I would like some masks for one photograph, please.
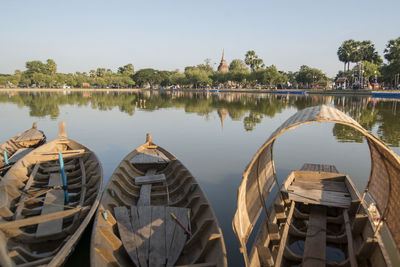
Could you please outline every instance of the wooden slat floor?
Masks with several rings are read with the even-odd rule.
[[[315,171],[324,172],[339,173],[337,169],[334,165],[319,164],[315,164],[305,163],[300,170],[303,171]]]
[[[287,189],[290,199],[295,201],[336,207],[349,208],[351,203],[351,197],[343,179],[343,183],[334,178],[330,179],[328,178],[318,179],[318,176],[311,176],[309,177],[295,178]],[[339,173],[336,167],[332,165],[312,164],[304,164],[301,170],[306,171],[321,171]]]
[[[309,222],[305,244],[303,258],[302,267],[325,267],[326,251],[326,239],[327,217],[327,209],[325,206],[315,205],[310,206],[310,213]]]
[[[189,221],[187,216],[189,209],[177,207],[159,206],[132,206],[130,213],[126,207],[123,206],[114,208],[114,210],[118,224],[119,231],[124,246],[133,263],[138,266],[174,266],[180,255],[183,249],[187,239],[185,232],[171,217],[171,213],[175,215],[185,228],[188,228]]]

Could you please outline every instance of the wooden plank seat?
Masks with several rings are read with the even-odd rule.
[[[181,253],[186,242],[187,237],[184,230],[172,218],[170,214],[172,212],[187,229],[189,223],[187,215],[190,209],[165,206],[130,206],[130,213],[127,207],[121,206],[114,208],[116,220],[118,224],[118,230],[124,247],[134,264],[138,266],[174,266]]]
[[[49,214],[30,217],[25,219],[15,220],[17,221],[9,221],[0,223],[0,229],[5,232],[8,232],[9,229],[13,229],[42,223],[65,218],[73,215],[79,212],[83,212],[88,210],[90,207],[86,206],[84,207],[78,207],[57,212]]]
[[[146,206],[151,205],[151,193],[152,183],[156,183],[163,182],[166,186],[166,178],[164,174],[155,175],[156,171],[156,169],[150,169],[146,171],[146,176],[142,176],[138,177],[135,178],[135,182],[137,185],[141,185],[140,192],[140,196],[138,201],[137,206]],[[168,193],[168,189],[167,187],[167,191]]]
[[[341,192],[337,192],[321,190],[315,189],[317,190],[309,190],[296,186],[289,186],[287,192],[289,195],[290,200],[307,203],[323,205],[328,206],[345,208],[349,209],[351,202],[351,198],[348,194]]]
[[[345,177],[321,177],[312,173],[307,173],[296,176],[293,180],[290,185],[287,186],[287,192],[289,195],[289,199],[299,202],[344,208],[348,209],[351,205],[352,199],[345,182]]]
[[[138,185],[148,184],[157,183],[161,183],[159,182],[165,183],[166,181],[166,179],[165,174],[157,174],[159,175],[154,175],[140,176],[135,178],[135,184]]]
[[[157,149],[149,148],[139,151],[130,161],[130,163],[134,165],[137,169],[144,171],[148,169],[154,168],[157,169],[161,169],[165,168],[170,161],[170,159],[160,151]]]
[[[132,158],[131,163],[136,164],[142,164],[161,163],[167,163],[170,161],[167,156],[165,156],[162,152],[157,149],[144,149],[141,151],[136,155]]]
[[[321,267],[325,266],[326,256],[326,239],[327,217],[327,209],[325,206],[315,205],[311,205],[310,210],[309,222],[307,232],[304,249],[302,267]]]
[[[45,215],[65,210],[64,209],[64,202],[65,198],[64,194],[64,190],[60,189],[55,189],[57,190],[52,190],[47,193],[42,208],[41,215]],[[36,237],[41,237],[58,233],[62,231],[63,218],[58,219],[42,223],[38,225],[36,233]],[[61,173],[51,173],[50,176],[48,186],[63,186],[62,180]]]

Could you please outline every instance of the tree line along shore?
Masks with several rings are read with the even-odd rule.
[[[358,41],[346,39],[337,50],[338,59],[344,64],[343,70],[339,70],[336,77],[329,77],[321,70],[303,64],[296,72],[278,70],[275,65],[266,66],[263,60],[253,50],[247,51],[243,59],[234,59],[224,68],[214,69],[209,58],[204,63],[193,66],[186,66],[183,72],[177,70],[171,71],[148,68],[135,71],[133,64],[129,64],[119,67],[116,71],[106,68],[98,68],[87,72],[61,73],[57,72],[57,64],[52,58],[44,62],[37,60],[26,62],[24,71],[17,70],[12,74],[0,74],[0,88],[104,88],[108,89],[117,88],[184,88],[195,89],[202,88],[251,89],[339,89],[382,88],[391,89],[399,87],[400,77],[400,38],[389,40],[383,52],[386,63],[382,59],[371,40]],[[220,65],[226,62],[223,55]]]

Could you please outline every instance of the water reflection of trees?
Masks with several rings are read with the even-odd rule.
[[[335,106],[348,114],[360,123],[365,128],[369,131],[376,130],[378,136],[386,143],[391,146],[398,147],[400,143],[400,124],[399,115],[397,115],[397,108],[398,100],[379,100],[368,97],[335,97],[334,102]],[[333,132],[338,140],[345,141],[362,142],[363,140],[359,133],[355,133],[354,130],[347,127],[342,127],[335,125]]]
[[[229,94],[192,93],[188,92],[161,93],[148,91],[140,93],[110,92],[112,93],[96,92],[49,93],[44,92],[0,94],[0,103],[10,102],[22,107],[28,107],[32,117],[40,117],[49,116],[55,120],[59,115],[59,107],[64,105],[87,106],[97,110],[110,110],[117,107],[122,112],[133,116],[136,108],[146,111],[152,111],[160,109],[173,108],[183,109],[188,113],[194,113],[204,117],[208,117],[216,112],[222,121],[228,116],[235,121],[243,121],[245,131],[252,131],[266,117],[272,118],[277,114],[288,108],[293,108],[298,110],[317,105],[326,104],[331,104],[348,114],[360,123],[365,128],[370,131],[376,131],[379,137],[392,146],[399,146],[400,140],[400,121],[397,114],[397,101],[379,101],[369,97],[335,96],[296,96],[265,94],[243,94],[239,93]],[[335,125],[333,129],[333,135],[341,142],[362,142],[364,137],[350,127]]]
[[[97,93],[93,94],[89,92],[74,92],[66,94],[60,93],[53,93],[36,92],[32,93],[22,93],[0,94],[0,103],[4,103],[9,102],[14,103],[21,107],[25,106],[30,108],[30,116],[41,117],[49,116],[53,119],[57,118],[59,114],[59,106],[67,105],[86,106],[90,106],[94,109],[103,111],[118,107],[120,111],[132,115],[134,114],[137,94],[129,93],[112,93],[108,94],[104,93]]]

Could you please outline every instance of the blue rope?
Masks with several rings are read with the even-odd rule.
[[[9,164],[7,155],[7,151],[5,149],[4,151],[4,159],[5,165],[8,165]]]
[[[66,204],[69,204],[69,198],[67,186],[66,173],[65,175],[64,163],[62,153],[59,153],[59,160],[60,166],[62,177],[62,182],[63,182],[65,198]]]

